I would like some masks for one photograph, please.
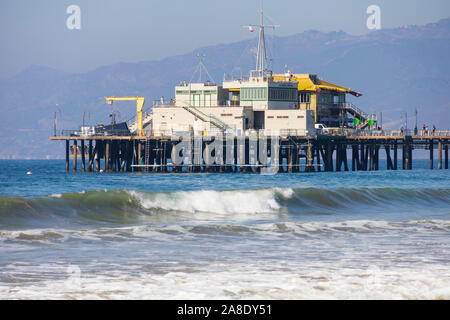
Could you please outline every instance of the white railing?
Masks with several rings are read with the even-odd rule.
[[[392,129],[384,130],[370,130],[348,129],[336,129],[333,133],[334,135],[357,136],[384,136],[393,137],[400,136],[398,137],[409,136],[416,136],[420,137],[421,136],[425,137],[436,136],[436,137],[443,136],[450,136],[450,130],[438,130],[433,133],[431,132],[422,134],[419,130],[416,135],[413,129],[401,130],[390,130]]]
[[[317,134],[315,133],[317,133],[315,129],[311,130],[301,129],[283,129],[277,130],[265,129],[261,129],[263,130],[259,130],[259,134],[265,136],[279,136],[283,137],[292,136],[312,136]]]
[[[247,75],[241,75],[237,76],[233,75],[224,75],[223,80],[224,81],[243,81],[241,82],[249,81],[249,76]]]
[[[152,104],[153,107],[163,106],[167,107],[171,106],[175,106],[176,104],[176,100],[174,99],[164,99],[162,100],[154,100]]]
[[[352,109],[355,113],[360,115],[360,116],[364,118],[359,120],[365,120],[363,121],[369,120],[370,116],[370,115],[366,113],[362,110],[357,107],[351,102],[347,102],[343,104],[343,107],[346,109]]]
[[[153,117],[153,114],[151,110],[147,113],[143,114],[143,127],[145,127],[148,123],[152,121]],[[137,122],[135,117],[133,122],[128,122],[128,127],[131,133],[132,132],[136,132],[137,130]]]

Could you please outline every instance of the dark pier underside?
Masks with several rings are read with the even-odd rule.
[[[241,138],[240,145],[235,137],[229,150],[225,150],[225,139],[223,142],[222,159],[218,161],[203,158],[199,161],[194,161],[195,153],[205,154],[205,151],[214,140],[210,141],[200,141],[189,155],[192,161],[179,165],[174,164],[172,160],[176,151],[175,146],[183,140],[169,137],[103,136],[53,136],[51,140],[66,142],[66,171],[70,170],[70,158],[73,158],[72,171],[77,172],[78,157],[81,159],[81,172],[90,172],[225,172],[258,173],[266,165],[258,160],[257,155],[265,154],[272,158],[270,153],[278,152],[277,172],[294,172],[378,170],[380,161],[380,152],[385,153],[386,169],[391,170],[403,169],[412,170],[413,150],[420,149],[429,150],[430,168],[433,170],[435,150],[437,154],[437,169],[448,169],[448,156],[449,136],[342,136],[320,135],[318,136],[291,136],[277,137],[278,142],[276,151],[271,150],[271,138],[268,136],[264,151],[256,138],[246,137]]]

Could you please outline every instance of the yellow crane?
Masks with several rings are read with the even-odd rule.
[[[137,136],[144,136],[143,127],[143,108],[145,100],[144,97],[105,97],[106,103],[111,104],[115,101],[136,101],[137,103],[137,115],[136,119],[137,127]]]

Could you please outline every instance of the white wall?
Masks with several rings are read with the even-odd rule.
[[[169,135],[173,132],[180,131],[211,131],[216,130],[216,127],[208,122],[203,121],[181,107],[153,107],[153,131],[155,135],[157,135],[162,132]],[[245,119],[248,118],[248,127],[253,127],[253,113],[250,108],[240,107],[198,107],[195,108],[204,114],[199,113],[199,116],[209,120],[209,114],[214,122],[214,117],[219,119],[235,130],[245,130]],[[193,112],[198,113],[195,109],[192,109]]]
[[[314,111],[308,110],[301,110],[298,109],[294,110],[265,110],[265,130],[294,130],[305,131],[307,130],[310,134],[314,132]]]

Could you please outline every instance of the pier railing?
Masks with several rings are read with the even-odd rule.
[[[56,133],[56,136],[71,137],[83,137],[96,136],[94,137],[103,136],[132,136],[136,134],[131,134],[129,130],[118,129],[104,130],[105,129],[99,130],[94,130],[84,131],[77,129],[79,130],[69,130],[65,129]]]
[[[300,129],[283,129],[279,130],[261,129],[254,129],[240,130],[230,129],[225,131],[215,128],[211,130],[185,131],[193,135],[216,136],[220,135],[251,136],[255,135],[264,136],[278,136],[282,137],[295,136],[299,137],[318,136],[346,136],[375,137],[379,136],[386,137],[402,137],[407,136],[428,137],[446,137],[450,136],[450,130],[437,130],[434,132],[416,132],[412,129],[402,130],[366,130],[346,128],[336,128],[331,131],[323,131],[319,129],[308,130]],[[69,130],[65,129],[57,132],[56,137],[98,137],[109,136],[136,136],[130,130],[114,129],[107,130],[94,128],[96,129],[84,130],[79,129]],[[152,131],[152,136],[179,136],[183,131],[166,130],[156,130]]]
[[[170,106],[175,106],[176,100],[174,99],[161,99],[159,100],[154,100],[152,104],[152,107],[156,107],[163,106],[167,107]]]
[[[358,129],[342,128],[344,129],[338,128],[340,129],[333,129],[333,133],[324,133],[324,135],[329,135],[352,136],[383,136],[394,137],[399,136],[397,137],[410,136],[424,136],[428,137],[433,136],[439,137],[440,136],[450,136],[450,130],[438,130],[434,132],[428,131],[430,132],[425,132],[417,131],[416,133],[414,129],[394,130],[390,129],[384,130],[385,129],[379,130],[373,130],[375,129],[369,130],[370,129],[364,130]],[[319,135],[321,133],[319,129],[318,131]]]
[[[247,75],[224,75],[223,80],[224,81],[238,81],[242,82],[249,81],[249,76]]]
[[[357,107],[351,102],[345,102],[347,103],[343,103],[342,106],[345,110],[349,111],[352,115],[357,116],[361,120],[365,121],[369,119],[370,117],[370,115],[364,112],[364,111]]]
[[[127,120],[126,121],[127,125],[131,132],[133,132],[137,130],[137,115],[133,115],[132,117]],[[152,119],[153,115],[152,111],[152,107],[149,107],[144,110],[143,111],[143,121],[144,127],[148,121]]]
[[[282,137],[295,136],[309,136],[316,135],[316,130],[308,131],[309,130],[299,129],[283,129],[279,130],[261,129],[262,130],[258,130],[259,134],[259,135],[268,136],[278,136]]]

